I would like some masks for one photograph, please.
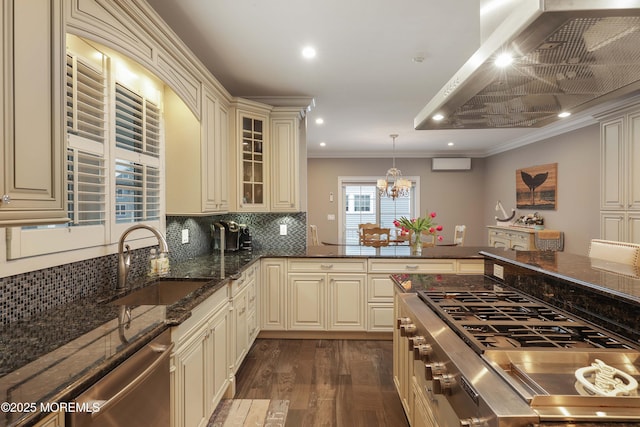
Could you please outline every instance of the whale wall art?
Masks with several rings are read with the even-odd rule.
[[[518,209],[555,210],[557,201],[557,163],[522,168],[516,171],[516,205]]]

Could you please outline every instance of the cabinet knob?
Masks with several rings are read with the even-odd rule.
[[[0,203],[5,204],[9,204],[11,201],[11,197],[9,195],[5,194],[3,194]]]

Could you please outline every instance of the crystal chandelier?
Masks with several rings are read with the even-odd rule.
[[[393,140],[393,165],[387,172],[385,179],[377,179],[377,186],[378,192],[381,197],[389,197],[394,200],[398,197],[408,197],[411,186],[411,181],[402,177],[401,171],[395,167],[395,140],[398,136],[398,134],[391,134],[390,136]]]

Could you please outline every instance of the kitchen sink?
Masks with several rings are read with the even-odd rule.
[[[130,306],[139,305],[171,305],[208,283],[208,280],[161,280],[154,283],[111,302],[112,305],[126,305]]]

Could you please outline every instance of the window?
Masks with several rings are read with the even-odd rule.
[[[66,96],[67,165],[66,170],[67,205],[70,222],[53,226],[15,227],[7,236],[7,260],[83,248],[103,246],[117,241],[122,232],[133,223],[144,222],[158,226],[162,215],[162,138],[161,83],[138,67],[116,54],[105,54],[87,42],[73,35],[67,35]],[[115,62],[121,67],[126,63],[136,70],[135,78],[126,82],[117,81]]]
[[[413,217],[418,210],[418,178],[408,178],[414,183],[409,196],[394,199],[378,197],[375,178],[361,177],[340,177],[341,199],[345,205],[340,211],[344,213],[340,219],[340,241],[345,244],[359,245],[359,230],[358,225],[364,223],[379,223],[381,227],[394,229],[393,220],[402,216]]]
[[[117,154],[120,158],[116,159],[115,164],[116,212],[116,223],[128,223],[160,219],[160,171],[159,167],[160,147],[160,110],[155,104],[117,83],[116,88],[116,131],[115,142]]]
[[[355,194],[354,197],[354,212],[371,212],[371,203],[372,197],[368,194]]]

